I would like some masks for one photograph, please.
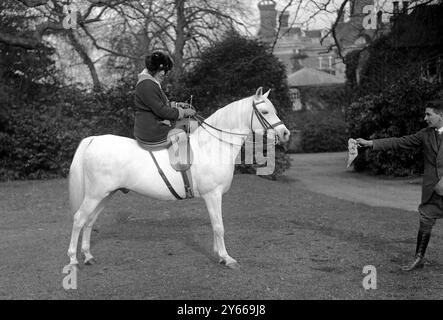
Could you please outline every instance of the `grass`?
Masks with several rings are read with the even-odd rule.
[[[398,272],[399,265],[411,261],[414,248],[418,221],[416,214],[394,209],[371,207],[341,200],[308,191],[295,179],[287,178],[280,181],[270,181],[250,175],[240,175],[235,177],[230,191],[225,195],[223,203],[226,245],[229,253],[240,262],[241,270],[234,271],[219,265],[212,251],[212,232],[207,211],[201,198],[179,202],[157,201],[131,193],[127,195],[116,194],[97,221],[92,237],[92,253],[98,261],[98,265],[82,267],[78,277],[78,290],[66,291],[62,288],[63,266],[69,262],[66,252],[69,244],[72,219],[68,209],[67,180],[9,182],[0,184],[0,299],[442,299],[443,295],[441,288],[443,255],[440,249],[443,237],[437,227],[428,249],[429,265],[421,272],[407,274]],[[374,265],[377,269],[377,290],[365,291],[362,286],[364,265]]]

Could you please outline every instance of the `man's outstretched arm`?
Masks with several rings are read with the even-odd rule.
[[[371,147],[375,150],[400,149],[414,149],[422,147],[424,133],[426,129],[424,129],[414,134],[401,137],[397,138],[388,138],[371,140],[367,140],[360,138],[356,139],[359,146],[364,147]]]

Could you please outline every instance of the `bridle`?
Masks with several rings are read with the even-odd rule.
[[[262,126],[264,130],[264,135],[268,136],[267,135],[267,131],[275,128],[283,123],[281,120],[273,124],[270,124],[257,108],[257,104],[258,105],[266,101],[262,100],[258,102],[253,101],[253,109],[251,113],[250,128],[253,134],[255,132],[252,126],[253,119],[254,115],[255,115]],[[192,116],[199,124],[203,129],[210,133],[203,125],[207,126],[217,131],[228,134],[232,135],[241,136],[249,136],[249,132],[248,134],[229,132],[215,127],[211,125],[204,121],[204,118],[197,114]],[[215,138],[228,143],[236,145],[236,144],[224,140],[218,137]],[[277,139],[275,139],[275,143],[277,143]]]
[[[254,133],[252,126],[253,119],[254,113],[265,131],[266,134],[267,132],[267,130],[275,128],[284,123],[281,121],[279,121],[271,125],[266,119],[259,111],[256,106],[259,104],[264,103],[265,103],[264,100],[262,100],[256,103],[253,100],[253,111],[251,114],[251,122],[250,120],[251,131]]]

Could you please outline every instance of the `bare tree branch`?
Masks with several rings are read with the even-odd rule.
[[[86,27],[87,26],[82,26],[82,28],[86,34],[92,42],[94,46],[98,49],[105,51],[114,55],[131,59],[137,59],[140,57],[125,54],[118,52],[100,45],[97,40],[90,32]]]
[[[349,0],[344,0],[342,4],[340,6],[337,13],[337,17],[333,24],[331,28],[332,32],[332,35],[337,48],[337,52],[340,58],[344,61],[344,56],[343,58],[342,52],[339,41],[337,39],[336,29],[339,22],[342,18],[343,17],[345,12],[345,8]]]
[[[41,40],[38,34],[34,34],[34,36],[32,37],[16,35],[14,35],[0,31],[0,43],[3,43],[8,45],[20,47],[26,49],[34,49],[38,47],[38,46],[41,42]]]
[[[16,1],[20,2],[26,6],[31,8],[36,7],[47,4],[50,1],[48,0],[18,0]]]

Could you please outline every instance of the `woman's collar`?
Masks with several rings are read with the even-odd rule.
[[[144,69],[143,70],[140,75],[143,75],[144,78],[147,79],[151,80],[158,84],[161,88],[161,83],[154,77],[150,74],[146,68]]]

